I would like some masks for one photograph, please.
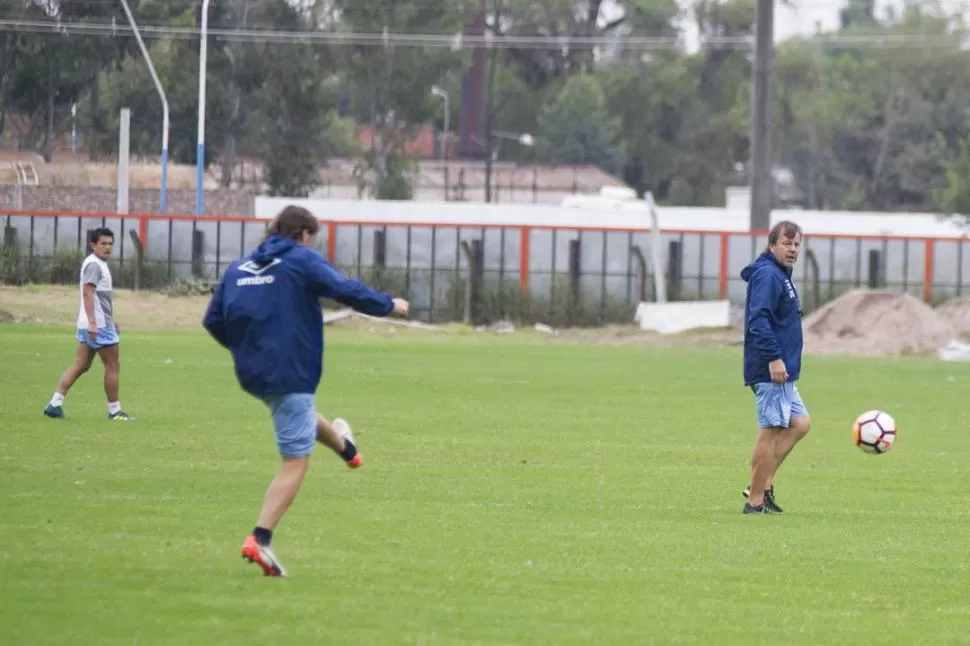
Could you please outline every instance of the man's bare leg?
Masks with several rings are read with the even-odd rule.
[[[76,350],[74,363],[65,371],[59,381],[56,392],[64,398],[76,381],[89,370],[92,364],[96,353],[90,347],[83,343],[78,343]]]
[[[99,349],[98,354],[104,366],[104,390],[108,403],[108,412],[112,419],[127,420],[131,418],[123,412],[119,399],[120,381],[120,345],[114,345]]]
[[[764,428],[759,430],[759,435],[753,450],[751,462],[752,467],[751,488],[747,503],[753,507],[764,505],[765,491],[769,488],[773,473],[777,465],[776,448],[777,434],[784,431],[780,429]]]
[[[59,380],[56,390],[44,412],[48,417],[64,417],[62,407],[66,395],[79,378],[90,369],[96,352],[82,342],[77,344],[74,363],[68,367]]]
[[[292,458],[284,458],[283,463],[278,473],[270,484],[266,492],[263,506],[258,519],[257,526],[272,531],[282,518],[297,495],[308,468],[308,456]]]
[[[362,456],[358,451],[352,434],[348,425],[340,420],[330,421],[317,412],[317,423],[316,438],[318,442],[326,446],[339,456],[352,468],[359,468],[362,464]]]
[[[326,446],[339,455],[345,448],[345,440],[335,429],[333,424],[319,413],[316,413],[317,420],[316,431],[316,437],[318,442]]]
[[[118,345],[102,348],[97,352],[104,366],[104,389],[108,402],[119,402],[120,378],[120,349]]]
[[[789,428],[776,434],[775,439],[775,449],[776,463],[769,479],[769,488],[777,471],[798,442],[804,438],[808,433],[811,426],[809,417],[805,416],[791,418]]]
[[[252,563],[258,564],[262,569],[265,576],[287,576],[286,572],[270,546],[273,531],[287,511],[298,493],[308,468],[308,456],[300,457],[284,457],[281,468],[266,491],[262,508],[253,534],[247,538],[242,547],[242,557]]]

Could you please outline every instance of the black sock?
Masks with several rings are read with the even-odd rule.
[[[345,446],[343,450],[340,454],[343,459],[348,462],[354,459],[358,452],[356,446],[348,439],[344,438]]]
[[[253,534],[258,544],[269,547],[272,537],[272,531],[261,527],[254,527]]]

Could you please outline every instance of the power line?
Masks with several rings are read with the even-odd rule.
[[[514,35],[495,36],[490,34],[474,36],[460,34],[364,33],[312,30],[294,31],[209,28],[210,37],[221,41],[299,44],[323,44],[370,47],[415,47],[460,49],[476,47],[534,49],[602,47],[618,51],[659,51],[679,49],[682,41],[676,37],[625,36],[566,36],[562,37]],[[811,46],[851,46],[875,48],[933,47],[931,48],[963,46],[965,40],[962,36],[931,34],[834,34],[816,36],[796,42]],[[30,20],[0,20],[0,32],[14,32],[123,37],[133,37],[133,32],[127,25],[107,23]],[[162,25],[148,25],[139,27],[143,37],[199,40],[200,30],[194,27],[177,27]],[[701,38],[701,47],[748,50],[753,48],[754,36],[712,36]]]

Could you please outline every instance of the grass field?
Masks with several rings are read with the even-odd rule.
[[[352,421],[367,462],[354,473],[324,448],[315,454],[306,485],[274,538],[274,547],[293,577],[267,580],[238,556],[277,463],[266,411],[236,388],[228,355],[199,331],[135,332],[124,335],[122,403],[138,420],[132,424],[107,423],[98,366],[67,397],[68,420],[50,421],[39,414],[73,351],[71,329],[13,324],[0,327],[0,427],[0,642],[7,644],[549,644],[970,644],[970,567],[968,561],[969,367],[928,360],[806,359],[801,390],[813,416],[814,430],[788,461],[776,482],[784,517],[742,517],[739,491],[747,482],[754,418],[751,394],[740,386],[739,351],[588,346],[489,336],[377,336],[329,329],[325,378],[317,399],[322,411]],[[900,437],[892,453],[874,458],[851,446],[849,425],[857,414],[876,406],[896,415]]]

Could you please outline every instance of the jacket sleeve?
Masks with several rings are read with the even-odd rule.
[[[204,316],[202,325],[218,343],[224,347],[228,347],[226,336],[226,330],[223,303],[223,294],[225,278],[225,273],[219,282],[214,292]]]
[[[319,298],[331,299],[348,306],[364,314],[381,317],[389,315],[394,310],[391,295],[374,289],[367,285],[346,276],[334,267],[318,254],[311,254],[309,262],[309,276],[315,295]]]
[[[773,309],[780,295],[780,285],[773,275],[768,272],[756,271],[750,280],[750,293],[747,316],[748,322],[746,333],[752,341],[752,345],[755,355],[766,363],[784,357],[771,326],[771,318]]]

